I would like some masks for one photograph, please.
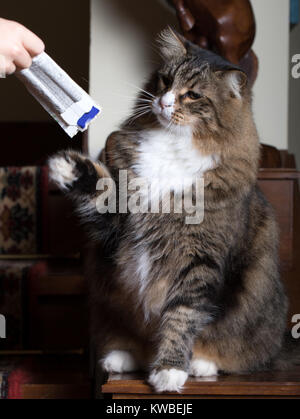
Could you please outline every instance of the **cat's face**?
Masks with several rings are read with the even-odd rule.
[[[185,43],[180,39],[170,29],[162,33],[161,48],[165,63],[155,76],[152,106],[152,110],[161,125],[170,128],[188,126],[201,132],[217,132],[224,123],[224,118],[228,117],[228,112],[236,112],[243,102],[243,91],[247,77],[224,60],[212,53],[202,50],[191,44]]]

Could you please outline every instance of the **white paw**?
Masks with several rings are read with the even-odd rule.
[[[103,369],[108,372],[113,372],[117,373],[130,372],[138,370],[138,365],[130,352],[126,351],[118,350],[113,350],[106,355],[101,361]]]
[[[184,371],[173,368],[171,369],[164,369],[157,372],[155,370],[151,373],[148,381],[154,388],[158,392],[166,392],[164,391],[173,392],[181,392],[184,385],[189,375]]]
[[[66,189],[73,184],[72,183],[78,179],[75,175],[74,170],[75,166],[75,162],[72,160],[68,161],[64,158],[59,156],[60,157],[54,157],[50,159],[48,164],[49,166],[49,174],[51,179],[62,189]]]
[[[214,362],[208,361],[201,359],[194,359],[193,361],[192,359],[190,366],[190,370],[189,372],[191,376],[199,377],[203,377],[214,376],[218,375],[218,370],[216,365]]]

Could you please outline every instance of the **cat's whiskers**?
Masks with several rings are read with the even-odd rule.
[[[137,102],[150,103],[154,102],[153,101],[152,99],[141,98],[137,98]]]
[[[137,119],[147,114],[148,112],[149,114],[149,110],[145,111],[139,114],[134,116],[135,117],[131,117],[128,121],[128,122],[130,125]]]
[[[135,114],[139,113],[139,112],[147,110],[150,111],[151,109],[151,107],[147,106],[138,106],[136,107],[135,107],[133,112],[133,116],[135,116]]]
[[[142,92],[150,97],[152,97],[154,100],[155,96],[153,94],[145,90],[140,87],[127,82],[126,84],[131,85],[129,86],[136,88],[134,89],[138,89],[138,91]]]
[[[118,99],[125,99],[126,101],[128,100],[134,102],[138,101],[139,102],[143,102],[152,103],[153,101],[154,100],[147,97],[146,98],[142,97],[138,97],[134,96],[124,95],[117,93],[112,92],[114,93],[111,94],[118,97]]]
[[[151,107],[148,105],[138,105],[134,107],[134,111],[139,111],[148,109],[151,110]]]
[[[136,105],[134,108],[134,112],[132,116],[129,118],[128,123],[131,124],[137,119],[146,114],[151,112],[152,110],[150,105]]]

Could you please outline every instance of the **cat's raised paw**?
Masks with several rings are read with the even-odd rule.
[[[214,362],[208,361],[201,359],[195,359],[191,361],[190,368],[190,372],[189,372],[191,376],[199,377],[203,377],[214,376],[218,375],[218,370],[216,365]]]
[[[103,369],[107,372],[123,373],[124,372],[132,372],[138,370],[138,365],[135,360],[133,356],[130,352],[126,351],[118,350],[113,350],[106,355],[101,361]]]
[[[188,375],[185,371],[173,368],[169,369],[163,369],[159,371],[154,370],[150,375],[148,381],[154,388],[158,392],[167,392],[165,391],[174,392],[181,392],[186,381],[188,377]]]
[[[70,158],[66,155],[59,154],[49,159],[48,165],[49,167],[49,175],[51,180],[59,186],[62,190],[68,190],[72,185],[78,178],[76,175],[75,170],[76,162]]]

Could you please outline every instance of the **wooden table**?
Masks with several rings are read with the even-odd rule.
[[[35,354],[29,351],[27,355],[24,354],[16,356],[0,354],[0,371],[7,372],[8,376],[7,391],[6,397],[16,399],[92,399],[92,384],[88,372],[88,358],[83,354],[66,354],[62,355],[56,354],[47,355],[43,354]]]
[[[227,398],[293,398],[300,399],[300,365],[292,370],[287,372],[264,372],[248,375],[225,375],[211,378],[189,378],[182,393],[155,394],[152,389],[145,380],[145,376],[138,374],[111,374],[104,385],[102,385],[102,391],[106,397],[114,399],[178,399]]]

